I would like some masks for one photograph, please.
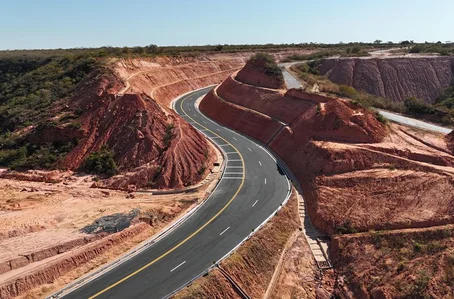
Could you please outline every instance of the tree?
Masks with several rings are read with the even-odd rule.
[[[407,40],[404,40],[403,42],[402,40],[400,44],[403,46],[407,46],[411,44],[411,42]]]
[[[381,44],[382,42],[383,41],[378,39],[374,41],[374,44]]]

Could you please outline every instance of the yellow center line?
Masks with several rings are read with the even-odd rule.
[[[240,152],[236,148],[236,147],[219,135],[202,125],[187,114],[183,107],[183,103],[189,96],[188,94],[180,103],[180,108],[184,114],[190,118],[193,122],[198,124],[203,128],[212,133],[230,145],[237,151],[240,157],[242,164],[243,174],[240,186],[231,199],[227,202],[225,206],[220,209],[216,214],[203,225],[186,238],[163,254],[142,267],[121,279],[109,286],[88,298],[90,299],[95,298],[113,288],[132,277],[154,264],[174,251],[196,235],[218,217],[233,201],[237,196],[244,184],[245,176],[245,166],[243,158]]]

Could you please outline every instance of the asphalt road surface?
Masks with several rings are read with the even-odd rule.
[[[175,105],[176,111],[196,128],[200,130],[221,147],[227,156],[227,166],[220,182],[210,197],[199,210],[164,238],[141,253],[108,272],[68,294],[63,298],[165,298],[203,272],[228,253],[277,210],[290,193],[290,183],[273,157],[260,146],[247,138],[213,122],[200,113],[195,107],[195,100],[206,93],[212,88],[206,88],[184,96]]]
[[[449,134],[452,130],[452,129],[447,128],[436,125],[411,118],[395,113],[379,109],[377,109],[381,115],[382,115],[386,118],[397,123],[426,130],[437,132],[445,134]]]

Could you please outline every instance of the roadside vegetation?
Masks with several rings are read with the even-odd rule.
[[[315,85],[320,92],[332,94],[342,97],[349,98],[352,102],[365,108],[378,108],[392,111],[408,115],[444,125],[454,125],[454,82],[443,93],[436,101],[435,104],[427,104],[422,100],[414,98],[409,98],[402,102],[395,102],[389,99],[372,95],[366,92],[358,90],[352,87],[344,85],[339,85],[332,82],[324,76],[320,75],[317,69],[319,61],[315,60],[309,62],[295,65],[290,68],[298,75],[298,77],[306,83],[306,89],[311,90]],[[386,120],[377,115],[377,119],[382,122],[386,122]]]
[[[454,43],[444,43],[440,42],[434,43],[429,43],[427,42],[423,44],[416,44],[412,46],[409,50],[409,53],[436,53],[442,56],[454,55]]]

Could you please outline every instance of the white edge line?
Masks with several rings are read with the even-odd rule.
[[[257,204],[258,200],[257,200],[253,203],[252,207],[253,207]]]

